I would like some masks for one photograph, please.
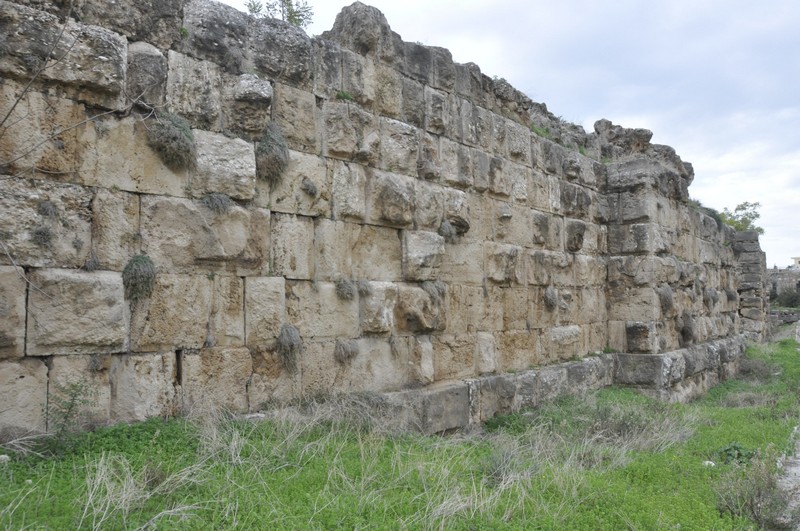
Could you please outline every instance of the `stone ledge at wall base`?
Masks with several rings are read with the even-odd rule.
[[[675,351],[652,355],[620,353],[599,354],[581,360],[513,373],[438,383],[426,387],[387,393],[358,394],[353,397],[359,406],[367,409],[370,417],[378,422],[381,430],[403,432],[420,432],[426,434],[444,433],[455,430],[476,428],[496,415],[512,413],[524,408],[534,408],[549,401],[569,395],[580,395],[614,385],[630,387],[648,396],[671,402],[683,402],[698,397],[720,382],[735,376],[745,349],[744,336],[710,342]],[[247,418],[276,418],[288,413],[301,419],[306,413],[303,407],[291,407],[251,415]]]

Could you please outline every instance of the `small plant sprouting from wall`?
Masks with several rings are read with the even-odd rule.
[[[39,226],[32,230],[30,238],[33,243],[39,247],[44,248],[48,248],[52,247],[54,236],[52,231],[49,227],[45,226]]]
[[[146,121],[147,135],[147,143],[159,156],[165,165],[174,170],[179,170],[191,168],[196,164],[196,146],[189,122],[180,116],[166,112],[157,112],[153,119]]]
[[[288,166],[289,158],[288,146],[280,128],[275,122],[269,122],[256,149],[256,169],[258,178],[259,178],[274,186],[278,182]]]
[[[298,369],[298,358],[302,351],[302,341],[298,329],[290,324],[283,324],[279,335],[277,339],[277,351],[280,357],[284,367],[290,374],[296,374]]]
[[[216,214],[224,214],[230,211],[236,203],[228,196],[220,193],[210,193],[201,198],[201,203],[210,210]]]
[[[308,195],[313,198],[318,195],[318,190],[316,184],[312,181],[308,179],[304,179],[300,187],[301,190]]]
[[[534,124],[530,127],[532,132],[537,135],[543,138],[550,139],[552,138],[552,134],[549,129],[545,127],[541,127]]]
[[[92,272],[98,269],[100,265],[98,257],[94,249],[92,249],[86,259],[82,267],[83,271]]]
[[[347,340],[337,339],[336,342],[334,352],[334,358],[337,363],[341,365],[345,365],[347,364],[358,355],[359,351],[357,342],[353,340]]]
[[[337,100],[346,101],[351,101],[353,100],[353,96],[348,92],[343,90],[341,90],[337,92],[335,96]]]
[[[123,270],[122,276],[125,293],[125,298],[132,302],[135,302],[150,296],[155,283],[156,269],[151,259],[147,255],[142,254],[132,257]]]
[[[357,282],[357,290],[360,296],[365,297],[372,295],[372,288],[370,284],[367,280],[362,279]]]
[[[339,280],[335,282],[336,290],[336,294],[339,299],[344,301],[348,301],[354,299],[357,291],[357,287],[355,282],[351,280]]]
[[[80,417],[84,413],[85,407],[91,404],[94,398],[94,394],[85,379],[64,385],[55,384],[55,392],[51,392],[45,411],[46,415],[47,430],[54,436],[57,441],[69,432],[76,431],[81,427]]]
[[[54,203],[48,200],[44,200],[39,202],[37,206],[37,213],[43,217],[52,218],[54,219],[57,218],[58,214],[57,208]]]

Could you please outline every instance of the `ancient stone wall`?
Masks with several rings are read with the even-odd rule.
[[[650,144],[650,131],[623,128],[601,119],[592,133],[562,121],[503,81],[487,78],[475,64],[455,64],[447,50],[402,41],[377,10],[357,3],[341,12],[332,30],[317,38],[276,20],[258,20],[209,0],[76,1],[68,19],[60,1],[0,1],[0,164],[0,426],[45,429],[47,404],[78,381],[91,400],[91,415],[97,420],[133,420],[211,405],[242,412],[308,395],[361,391],[391,392],[402,418],[428,431],[440,431],[557,394],[616,382],[644,388],[667,398],[685,397],[733,372],[745,338],[764,335],[764,258],[755,235],[736,234],[687,202],[693,170],[668,147]],[[177,164],[152,135],[167,119],[164,110],[188,119],[194,143],[188,165]],[[139,299],[124,279],[126,267],[146,255],[157,271],[151,291]],[[281,140],[286,142],[287,167],[281,172]]]

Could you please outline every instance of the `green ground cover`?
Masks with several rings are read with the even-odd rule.
[[[567,398],[539,408],[493,419],[482,433],[429,436],[385,433],[371,422],[365,397],[334,398],[305,416],[288,415],[257,422],[232,419],[220,414],[104,428],[91,432],[36,441],[27,454],[0,449],[10,460],[0,464],[0,527],[11,529],[125,529],[148,528],[171,529],[329,529],[334,528],[407,529],[745,529],[772,525],[786,498],[775,487],[777,456],[793,449],[793,430],[799,419],[800,358],[795,341],[749,348],[740,379],[721,384],[703,398],[689,404],[664,404],[622,388],[610,388],[588,396]]]

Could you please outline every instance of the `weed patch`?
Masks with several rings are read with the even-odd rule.
[[[146,121],[147,143],[159,156],[165,165],[174,170],[180,170],[194,167],[196,160],[196,148],[193,134],[189,122],[180,116],[166,112],[159,112],[154,115],[153,119]]]

